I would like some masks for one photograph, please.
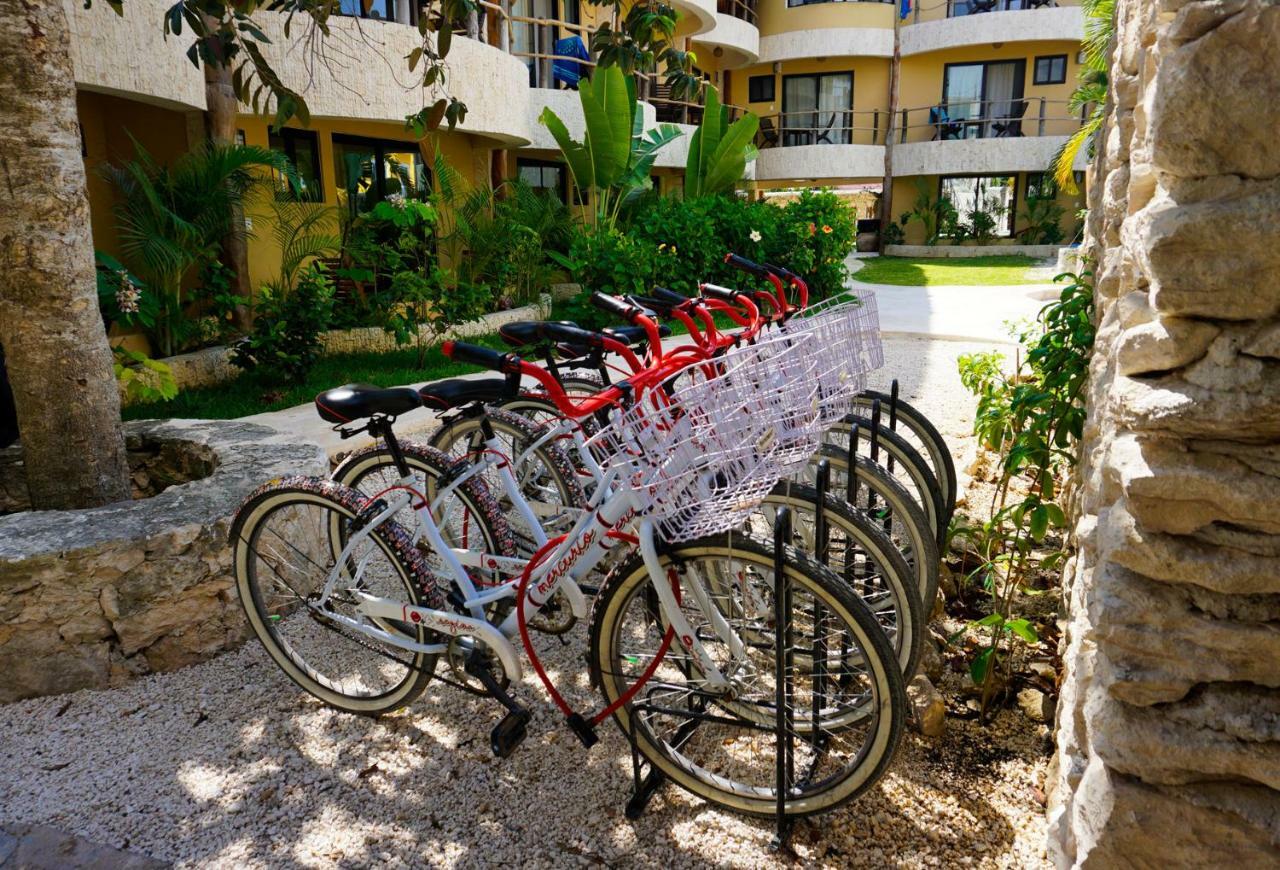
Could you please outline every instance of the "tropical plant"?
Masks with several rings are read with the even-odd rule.
[[[1020,217],[1026,225],[1019,233],[1031,244],[1059,244],[1063,239],[1065,234],[1061,226],[1061,219],[1065,212],[1065,208],[1057,202],[1056,197],[1052,192],[1047,191],[1040,194],[1027,197],[1025,210]]]
[[[336,210],[316,203],[287,201],[272,197],[268,199],[272,213],[269,221],[274,242],[282,255],[278,276],[267,284],[278,293],[287,293],[294,288],[303,270],[315,259],[332,256],[340,249],[341,239],[334,231],[336,224]]]
[[[333,285],[321,261],[312,261],[297,273],[294,286],[285,288],[269,285],[262,287],[254,304],[254,320],[251,332],[234,347],[232,360],[235,365],[246,370],[258,369],[272,379],[296,383],[304,380],[321,351],[320,335],[329,327],[333,305]]]
[[[995,690],[993,676],[1003,667],[1007,675],[1014,639],[1036,644],[1038,636],[1033,625],[1012,613],[1014,599],[1032,568],[1050,569],[1066,556],[1061,546],[1042,553],[1048,531],[1065,527],[1065,512],[1057,502],[1060,479],[1078,460],[1074,447],[1082,436],[1085,419],[1084,395],[1094,337],[1092,275],[1059,274],[1057,280],[1067,282],[1058,300],[1042,310],[1035,326],[1018,336],[1027,353],[1009,373],[1000,353],[963,354],[958,363],[962,384],[979,398],[973,429],[983,447],[999,454],[1001,474],[989,516],[980,523],[962,521],[953,531],[967,536],[980,561],[969,573],[969,581],[987,591],[992,612],[971,624],[985,633],[986,641],[970,662],[971,677],[983,688],[983,714]]]
[[[591,0],[593,5],[612,7],[615,19],[621,23],[616,29],[607,20],[599,26],[590,38],[590,48],[599,67],[617,67],[630,77],[636,73],[654,73],[659,61],[664,65],[664,80],[671,98],[677,100],[697,100],[703,79],[695,72],[696,54],[676,48],[675,31],[679,16],[676,8],[661,0],[647,0],[626,4],[619,0]]]
[[[1116,0],[1081,0],[1085,20],[1084,59],[1078,74],[1078,84],[1069,98],[1068,111],[1075,114],[1092,105],[1088,120],[1059,148],[1052,161],[1052,174],[1060,188],[1070,194],[1079,193],[1074,176],[1074,164],[1080,151],[1087,147],[1092,148],[1092,143],[1103,124],[1108,83],[1108,63],[1110,49],[1115,33]]]
[[[260,169],[275,170],[296,184],[295,172],[284,155],[255,146],[204,144],[167,166],[159,163],[135,140],[136,158],[120,167],[108,166],[106,172],[120,193],[115,210],[122,257],[141,279],[146,291],[154,295],[155,314],[153,323],[142,325],[155,346],[165,357],[180,350],[191,331],[184,310],[184,285],[191,273],[216,257],[235,209],[242,204],[248,191],[261,180]],[[246,233],[242,225],[233,231]]]
[[[976,207],[969,215],[969,229],[975,241],[983,245],[990,244],[996,236],[997,219],[993,213]]]
[[[912,208],[903,217],[904,228],[912,222],[921,222],[925,232],[925,244],[935,246],[943,235],[954,235],[959,216],[955,207],[948,196],[942,195],[935,198],[927,178],[919,177],[915,181],[917,196]]]
[[[684,189],[686,198],[732,192],[742,178],[747,164],[756,157],[757,150],[753,143],[759,124],[759,119],[749,112],[730,125],[728,108],[720,104],[717,89],[709,86],[706,91],[702,122],[691,136],[685,174]]]
[[[113,346],[114,372],[127,398],[132,402],[145,403],[172,399],[178,394],[178,385],[169,365],[153,359],[142,353],[119,346]]]
[[[636,193],[649,188],[651,170],[659,149],[683,134],[672,124],[662,124],[647,131],[643,131],[643,117],[636,100],[634,79],[615,66],[597,68],[592,78],[580,81],[578,92],[586,127],[583,142],[572,139],[564,122],[548,107],[543,110],[539,120],[548,128],[564,156],[573,183],[584,199],[590,197],[593,207],[587,211],[591,224],[614,228],[623,204]]]

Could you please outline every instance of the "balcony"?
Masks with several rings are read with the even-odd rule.
[[[170,2],[166,0],[139,0],[125,4],[123,16],[117,15],[106,3],[98,3],[85,10],[83,0],[63,0],[69,24],[72,61],[76,85],[85,90],[131,98],[180,111],[205,110],[206,103],[203,73],[186,58],[179,40],[166,40],[160,23]]]
[[[1021,98],[990,101],[970,101],[902,110],[899,127],[895,130],[894,169],[896,175],[927,175],[972,174],[1044,170],[1062,143],[1079,128],[1088,114],[1089,106],[1079,113],[1069,112],[1066,102],[1041,98]]]
[[[721,50],[721,68],[731,69],[754,64],[759,56],[760,37],[757,25],[758,18],[755,0],[718,0],[714,26],[710,31],[696,37],[696,41]]]
[[[1065,40],[1080,41],[1083,37],[1083,14],[1076,0],[940,0],[932,5],[927,2],[917,3],[908,26],[902,28],[900,38],[902,55],[907,56],[951,48],[992,43]]]
[[[860,111],[793,111],[762,116],[756,142],[760,152],[756,162],[755,176],[758,181],[816,179],[879,178],[884,170],[884,136],[889,114],[878,110]]]

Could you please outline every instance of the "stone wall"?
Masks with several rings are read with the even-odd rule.
[[[152,497],[87,510],[25,512],[0,517],[0,704],[21,698],[118,684],[144,673],[173,669],[205,659],[243,640],[248,629],[235,591],[228,537],[229,522],[242,499],[264,481],[289,474],[327,475],[329,461],[317,445],[289,440],[267,427],[231,421],[151,421],[126,424],[126,437],[135,466],[135,486]],[[177,482],[195,472],[201,479]]]
[[[1109,97],[1110,117],[1091,173],[1089,243],[1095,260],[1099,326],[1080,476],[1079,554],[1063,585],[1069,619],[1051,798],[1050,850],[1059,866],[1275,866],[1280,847],[1280,137],[1280,6],[1258,0],[1120,0]]]

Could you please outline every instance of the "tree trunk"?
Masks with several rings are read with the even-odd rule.
[[[0,81],[0,178],[5,206],[0,211],[0,337],[13,390],[32,505],[39,509],[85,508],[130,498],[129,471],[120,421],[120,403],[112,356],[97,301],[93,249],[66,15],[62,2],[0,1]]]
[[[880,230],[877,241],[878,253],[884,254],[886,247],[886,231],[892,219],[893,151],[899,100],[899,81],[901,61],[900,40],[900,16],[895,9],[894,24],[894,50],[890,68],[889,107],[885,133],[885,165],[879,209]]]
[[[234,145],[239,104],[232,85],[232,71],[230,67],[206,64],[203,68],[206,86],[206,125],[209,139],[217,145]],[[252,288],[250,283],[248,261],[248,241],[244,233],[228,232],[222,243],[222,261],[232,274],[232,290],[243,302],[235,307],[235,320],[238,327],[248,329],[251,325],[251,310]],[[233,224],[244,225],[243,207],[235,205],[232,215]]]

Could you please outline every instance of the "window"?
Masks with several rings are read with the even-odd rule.
[[[311,202],[323,202],[324,197],[320,167],[320,160],[317,134],[313,131],[285,128],[269,134],[269,147],[274,151],[284,154],[295,168],[299,189],[295,195],[284,178],[276,176],[278,184],[276,194],[278,199]]]
[[[369,211],[378,202],[394,194],[413,199],[424,199],[431,193],[431,177],[415,143],[381,140],[335,135],[333,139],[335,172],[339,202],[346,204],[353,214]]]
[[[806,75],[788,75],[783,77],[783,112],[782,116],[783,146],[814,144],[850,144],[852,136],[853,72]]]
[[[978,138],[1022,135],[1021,124],[1028,103],[1023,99],[1025,75],[1025,60],[1012,61],[947,64],[944,69],[943,104],[950,121],[961,123],[959,138]]]
[[[1026,177],[1026,183],[1025,200],[1031,200],[1041,198],[1055,198],[1058,192],[1057,186],[1052,176],[1046,173],[1028,173]]]
[[[392,21],[396,21],[395,8],[395,0],[373,0],[366,5],[366,0],[340,0],[339,9],[340,14],[348,16]]]
[[[972,225],[972,212],[979,209],[992,216],[996,222],[995,234],[999,237],[1010,237],[1013,231],[1014,209],[1016,190],[1016,176],[967,176],[963,177],[943,177],[940,182],[940,195],[947,197],[957,210],[960,222]]]
[[[1033,84],[1037,85],[1060,84],[1066,82],[1067,55],[1054,55],[1035,57]]]
[[[519,178],[527,183],[532,189],[552,196],[561,202],[565,202],[568,177],[565,165],[557,162],[522,158],[517,158],[517,171]]]
[[[771,75],[749,76],[749,102],[755,103],[762,102],[772,102],[775,98],[775,77]]]

